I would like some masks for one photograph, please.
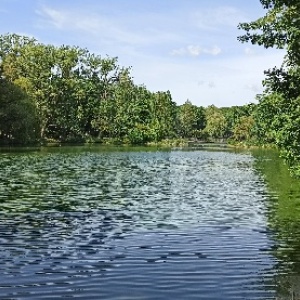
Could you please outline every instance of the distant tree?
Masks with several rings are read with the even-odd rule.
[[[206,108],[206,125],[205,130],[209,136],[213,139],[224,139],[227,129],[227,123],[226,119],[221,110],[213,105],[212,105]]]
[[[254,128],[255,124],[254,120],[252,116],[241,116],[238,121],[235,125],[233,129],[233,139],[236,141],[250,141],[253,136],[254,132]]]

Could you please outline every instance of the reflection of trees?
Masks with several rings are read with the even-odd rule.
[[[275,275],[274,282],[277,287],[278,299],[300,299],[300,182],[291,177],[287,167],[282,160],[278,158],[278,153],[274,151],[265,151],[261,152],[252,152],[256,159],[256,167],[262,174],[266,182],[269,194],[267,195],[268,217],[269,226],[275,233],[275,245],[271,251],[272,255],[279,261],[274,268]]]

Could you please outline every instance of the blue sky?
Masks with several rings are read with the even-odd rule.
[[[211,0],[50,0],[0,0],[0,34],[15,33],[34,37],[44,43],[58,45],[64,44],[80,46],[100,55],[118,56],[120,66],[132,66],[132,75],[136,84],[144,84],[152,91],[163,91],[170,90],[174,101],[180,104],[188,99],[197,105],[207,106],[211,104],[222,106],[241,105],[255,101],[255,95],[263,90],[261,82],[264,77],[264,70],[281,64],[284,53],[278,50],[266,49],[248,44],[242,44],[237,41],[237,36],[242,33],[236,28],[239,22],[255,20],[264,14],[259,0]]]

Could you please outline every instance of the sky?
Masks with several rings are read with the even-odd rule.
[[[239,23],[254,20],[266,14],[258,0],[92,0],[0,0],[0,34],[15,33],[36,38],[39,42],[59,46],[64,44],[79,46],[102,56],[118,57],[119,66],[132,67],[131,75],[136,84],[144,84],[151,92],[170,90],[173,100],[179,104],[189,100],[195,105],[207,106],[213,104],[219,107],[256,103],[255,96],[263,91],[262,82],[265,70],[282,64],[284,54],[283,50],[267,49],[249,44],[243,44],[237,41],[237,36],[244,33],[236,28]]]

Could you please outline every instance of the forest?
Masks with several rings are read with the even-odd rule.
[[[119,66],[117,57],[100,56],[79,47],[63,45],[62,46],[46,45],[32,38],[15,34],[7,34],[0,36],[0,143],[4,145],[17,144],[78,143],[146,144],[167,141],[197,140],[202,141],[225,141],[234,144],[257,145],[273,145],[279,148],[282,156],[286,159],[294,173],[300,175],[300,56],[299,48],[300,42],[300,2],[295,0],[259,0],[266,10],[266,15],[252,22],[239,24],[242,35],[237,38],[242,43],[248,42],[268,48],[273,47],[286,50],[286,55],[281,67],[265,70],[264,93],[257,96],[258,104],[251,103],[243,106],[223,107],[210,106],[206,107],[193,105],[188,99],[183,105],[177,105],[169,91],[150,92],[145,85],[136,85],[131,76],[131,67]]]
[[[103,57],[91,53],[87,50],[69,46],[56,47],[52,45],[45,45],[38,42],[34,39],[14,34],[0,36],[1,77],[0,86],[0,138],[2,144],[48,142],[105,142],[135,144],[157,143],[163,140],[185,139],[222,140],[231,138],[237,141],[251,139],[253,122],[252,113],[255,107],[251,104],[239,107],[225,108],[218,108],[212,105],[208,107],[197,107],[187,100],[183,105],[178,105],[173,100],[169,91],[150,92],[145,86],[134,84],[130,74],[130,68],[119,66],[117,58]]]

